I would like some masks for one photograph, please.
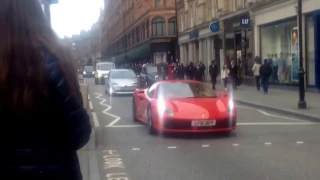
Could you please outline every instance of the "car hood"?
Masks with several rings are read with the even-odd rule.
[[[109,70],[97,70],[98,73],[103,74],[107,74],[111,71]]]
[[[134,84],[135,83],[137,83],[137,80],[135,79],[112,79],[109,81],[113,84],[114,83],[119,85],[123,85],[130,86]]]
[[[181,99],[183,98],[179,99],[171,99],[166,101],[166,108],[171,109],[174,113],[175,118],[188,119],[218,119],[225,118],[229,115],[228,110],[228,104],[229,100],[226,98],[189,98]]]

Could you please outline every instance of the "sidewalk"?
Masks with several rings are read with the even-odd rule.
[[[298,109],[297,105],[299,98],[299,92],[295,91],[278,89],[270,88],[269,92],[266,96],[261,89],[259,93],[255,87],[240,85],[236,91],[234,91],[232,95],[234,100],[238,103],[249,106],[251,106],[262,109],[270,110],[282,113],[285,113],[296,116],[298,118],[310,119],[320,121],[320,94],[311,92],[306,92],[305,99],[307,103],[307,109],[302,110]],[[224,89],[221,83],[217,83],[216,87],[218,92]],[[228,86],[231,87],[231,85]]]

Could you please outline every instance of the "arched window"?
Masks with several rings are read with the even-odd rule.
[[[176,23],[176,17],[173,17],[169,19],[168,22],[168,34],[171,35],[176,35],[177,31],[176,26],[177,21]]]
[[[160,17],[157,17],[153,19],[152,22],[152,35],[155,36],[164,36],[165,34],[165,22],[164,18]]]

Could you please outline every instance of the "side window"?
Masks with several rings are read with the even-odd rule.
[[[151,98],[155,97],[154,96],[155,91],[157,86],[157,84],[153,84],[147,91],[147,95]]]

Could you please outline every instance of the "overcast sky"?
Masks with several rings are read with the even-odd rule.
[[[83,30],[89,30],[94,23],[97,22],[100,14],[100,8],[103,8],[103,0],[59,0],[59,4],[55,5],[51,5],[51,21],[53,29],[55,30],[59,37],[63,38],[65,36],[69,37],[73,35],[78,34]]]

